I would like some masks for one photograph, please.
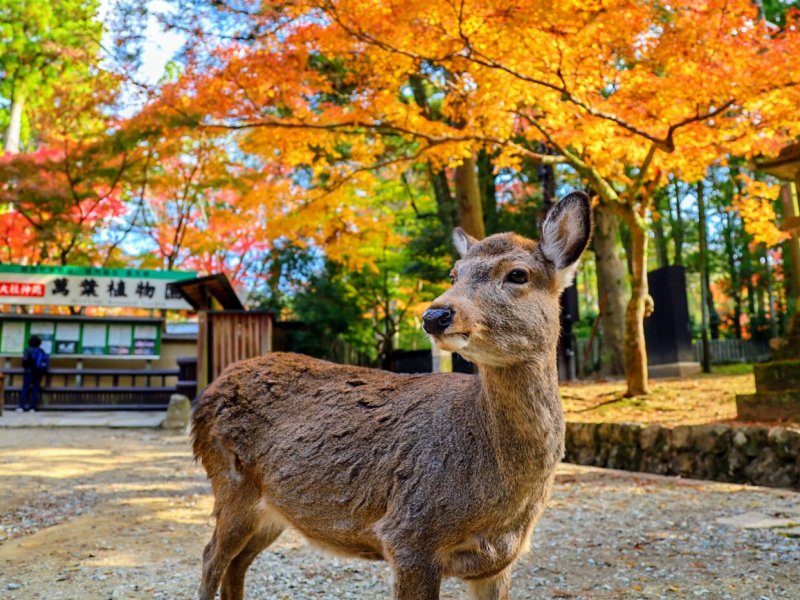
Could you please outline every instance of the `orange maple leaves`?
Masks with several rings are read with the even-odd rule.
[[[324,178],[326,186],[338,186],[363,171],[426,159],[436,167],[456,164],[483,146],[500,152],[497,165],[515,168],[523,155],[541,159],[532,142],[546,142],[559,153],[546,160],[570,162],[601,194],[618,195],[629,182],[629,169],[652,169],[691,181],[701,178],[706,167],[729,153],[743,155],[774,152],[800,132],[800,115],[790,109],[800,104],[796,67],[800,52],[800,35],[794,22],[777,32],[758,19],[756,6],[747,0],[678,1],[665,4],[616,0],[585,2],[478,0],[439,4],[421,1],[297,0],[253,14],[246,25],[262,33],[250,40],[217,45],[208,63],[192,65],[183,81],[165,92],[164,101],[204,123],[246,129],[244,145],[267,162],[308,169],[313,179]],[[387,135],[403,142],[386,146]],[[415,79],[426,89],[422,100]]]
[[[777,220],[777,215],[773,205],[780,192],[780,186],[770,181],[760,181],[743,174],[738,176],[742,188],[734,195],[733,206],[741,215],[745,230],[753,237],[754,244],[762,243],[769,247],[775,246],[789,238],[789,234],[779,229],[776,224]]]

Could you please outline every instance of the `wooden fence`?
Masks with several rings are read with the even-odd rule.
[[[770,360],[771,355],[768,341],[763,340],[720,339],[722,340],[708,340],[712,364],[747,363],[764,362]],[[701,363],[703,359],[703,344],[699,341],[695,341],[694,346],[696,360]]]
[[[198,379],[201,389],[217,378],[227,366],[237,361],[262,355],[272,350],[272,314],[266,311],[211,311],[199,313],[198,355]]]
[[[749,363],[764,362],[770,360],[771,356],[769,345],[766,340],[754,340],[723,339],[709,341],[712,364]],[[600,340],[599,336],[594,339],[591,349],[587,351],[588,339],[582,338],[577,339],[575,343],[577,363],[576,370],[579,377],[589,376],[595,372],[600,360]],[[695,358],[698,362],[702,362],[703,354],[702,343],[696,340],[693,344]]]

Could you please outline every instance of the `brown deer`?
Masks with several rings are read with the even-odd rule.
[[[453,285],[424,311],[424,328],[440,348],[458,352],[479,367],[479,376],[456,374],[405,375],[335,364],[295,354],[275,353],[231,365],[204,393],[193,414],[193,451],[208,472],[215,498],[216,529],[204,551],[200,600],[212,600],[221,583],[222,600],[242,599],[245,573],[254,558],[291,525],[322,548],[357,557],[389,560],[394,572],[394,597],[399,600],[437,599],[442,576],[466,579],[473,599],[507,599],[511,565],[527,548],[531,533],[545,506],[564,447],[564,422],[557,381],[556,348],[559,335],[559,295],[569,282],[591,235],[592,221],[589,197],[576,191],[558,202],[545,218],[538,243],[511,233],[495,234],[479,242],[457,229],[453,238],[461,257],[451,274]]]

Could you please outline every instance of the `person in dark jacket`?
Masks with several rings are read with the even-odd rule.
[[[17,412],[28,411],[35,412],[41,391],[41,381],[48,368],[48,356],[45,351],[41,349],[41,340],[37,335],[32,335],[29,339],[28,346],[23,356],[22,365],[24,370],[23,379],[23,384],[21,390]]]

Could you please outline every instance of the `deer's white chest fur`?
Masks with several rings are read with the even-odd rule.
[[[545,496],[530,496],[523,506],[518,507],[518,511],[511,511],[506,522],[493,524],[466,537],[459,543],[442,551],[442,561],[446,575],[469,579],[477,579],[494,576],[513,562],[522,554],[528,551],[531,537],[534,527],[544,507],[550,486],[548,481]]]

